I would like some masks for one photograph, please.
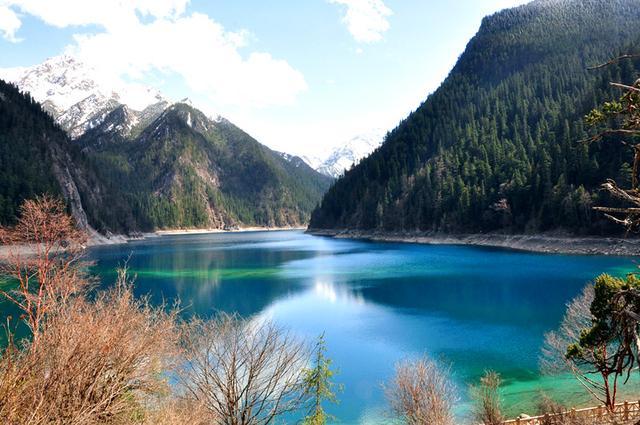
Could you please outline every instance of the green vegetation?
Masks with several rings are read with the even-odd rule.
[[[302,224],[308,221],[310,212],[329,184],[329,180],[306,166],[297,166],[262,145],[229,122],[213,122],[200,112],[183,103],[170,108],[135,137],[127,140],[105,142],[103,138],[109,119],[101,126],[85,134],[79,141],[93,166],[107,185],[121,191],[128,204],[133,206],[132,222],[127,227],[138,229],[189,227],[226,227],[240,225],[285,226]]]
[[[13,86],[0,81],[0,178],[3,183],[0,188],[0,224],[15,223],[18,206],[25,200],[41,194],[63,195],[69,201],[68,191],[75,186],[89,223],[102,232],[130,232],[166,228],[197,227],[228,228],[242,225],[277,226],[301,225],[308,221],[311,212],[330,183],[330,179],[317,173],[297,158],[288,160],[267,148],[227,121],[214,122],[195,109],[183,104],[173,106],[144,128],[134,128],[129,135],[117,129],[125,127],[127,114],[123,107],[114,110],[101,125],[88,132],[78,142],[71,142],[45,111],[27,95],[22,94]]]
[[[336,391],[341,391],[341,386],[336,386],[332,379],[336,373],[331,369],[332,361],[326,355],[326,344],[323,333],[318,339],[315,350],[315,356],[313,368],[306,370],[304,379],[306,388],[311,401],[311,405],[308,416],[301,422],[305,425],[324,425],[328,420],[332,419],[331,415],[328,415],[321,404],[326,401],[333,403],[337,403]]]
[[[0,223],[14,223],[19,207],[24,201],[44,192],[59,194],[60,190],[56,182],[49,164],[52,160],[48,144],[57,144],[64,143],[65,138],[50,120],[40,119],[44,113],[40,105],[27,96],[23,96],[12,87],[0,80],[0,182]],[[50,134],[49,138],[41,137],[42,134]]]
[[[609,202],[608,195],[597,190],[607,177],[622,182],[630,180],[629,148],[618,144],[586,144],[577,142],[588,137],[583,116],[616,92],[609,81],[635,81],[640,64],[637,60],[624,61],[598,70],[587,69],[638,46],[640,9],[636,0],[577,0],[564,2],[539,1],[487,17],[443,85],[414,112],[389,133],[384,145],[333,185],[312,217],[311,228],[344,228],[401,231],[479,232],[485,231],[532,232],[555,230],[599,234],[621,231],[600,214],[593,211],[592,206]]]
[[[590,374],[596,373],[600,375],[601,382],[595,382],[587,376],[583,376],[584,381],[591,387],[590,392],[612,411],[616,403],[616,396],[619,379],[627,382],[637,360],[638,322],[640,307],[640,280],[634,275],[628,275],[625,280],[606,275],[601,275],[594,282],[594,297],[590,306],[591,323],[580,330],[580,337],[567,347],[566,358],[579,368],[588,370]]]
[[[116,190],[110,190],[97,178],[96,173],[78,147],[71,144],[63,130],[57,126],[43,108],[28,95],[20,93],[15,87],[0,80],[0,182],[0,224],[8,224],[15,223],[19,207],[25,200],[44,194],[68,197],[69,188],[76,188],[90,223],[100,230],[121,230],[131,214],[130,208]]]

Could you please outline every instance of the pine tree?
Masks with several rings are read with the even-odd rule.
[[[307,394],[311,404],[308,415],[303,421],[303,425],[324,425],[332,417],[326,413],[322,405],[326,401],[333,403],[339,402],[335,393],[342,390],[342,386],[334,383],[332,379],[336,373],[331,367],[332,361],[326,354],[326,344],[323,332],[319,337],[315,349],[315,362],[314,366],[306,371],[305,382]]]

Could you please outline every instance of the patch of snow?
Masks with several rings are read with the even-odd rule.
[[[323,159],[311,157],[304,157],[304,160],[320,173],[336,178],[340,176],[347,170],[369,155],[382,144],[386,131],[382,129],[373,129],[366,133],[359,135],[336,147]]]
[[[108,114],[120,105],[125,105],[135,111],[141,111],[150,106],[167,102],[157,90],[140,84],[125,83],[115,85],[97,80],[98,71],[67,54],[50,58],[40,64],[30,67],[24,67],[0,69],[0,77],[17,85],[21,91],[30,93],[35,100],[41,103],[64,129],[68,131],[72,138],[76,138],[100,124]]]

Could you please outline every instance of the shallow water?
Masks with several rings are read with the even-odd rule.
[[[345,424],[385,422],[382,384],[392,374],[395,361],[425,353],[449,365],[461,395],[459,414],[463,417],[467,409],[467,387],[487,369],[499,370],[505,380],[503,394],[509,413],[533,412],[532,401],[541,389],[570,405],[589,401],[570,377],[548,378],[540,376],[537,365],[543,333],[558,326],[566,303],[590,280],[602,272],[623,275],[636,267],[632,258],[535,254],[505,250],[459,246],[437,246],[338,240],[307,235],[297,231],[285,231],[175,236],[166,236],[124,245],[93,248],[90,256],[97,261],[96,270],[108,282],[113,280],[115,267],[127,259],[131,272],[137,275],[135,293],[149,295],[154,303],[180,298],[188,314],[213,315],[216,311],[237,312],[245,316],[257,315],[272,319],[311,341],[325,331],[329,353],[340,372],[336,380],[345,385],[339,406],[329,406],[329,411]]]

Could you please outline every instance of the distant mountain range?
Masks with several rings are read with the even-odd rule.
[[[0,222],[8,223],[15,219],[16,208],[23,199],[45,191],[62,194],[71,203],[77,218],[104,233],[188,227],[233,228],[240,226],[298,226],[306,223],[312,210],[332,180],[315,171],[300,159],[270,150],[224,118],[207,116],[186,101],[172,103],[156,91],[141,86],[113,87],[94,79],[92,70],[71,57],[64,56],[51,59],[34,67],[0,71],[0,75],[10,79],[16,86],[2,83],[0,101],[3,113],[0,161],[7,166],[3,172],[4,181],[11,183],[0,189]],[[25,170],[18,169],[14,164],[30,164]],[[31,95],[21,95],[16,88]]]
[[[122,86],[101,82],[96,77],[99,72],[70,56],[65,55],[51,58],[40,64],[31,67],[0,69],[0,78],[17,85],[20,90],[28,93],[43,106],[70,136],[75,139],[88,130],[100,124],[107,114],[120,105],[124,105],[150,118],[162,112],[171,103],[157,90],[137,84]]]
[[[328,154],[320,156],[303,156],[302,158],[317,171],[325,175],[335,178],[339,177],[361,160],[369,155],[382,144],[386,131],[382,129],[375,129],[357,136],[334,148]]]
[[[86,65],[72,56],[63,55],[51,58],[36,66],[4,69],[0,69],[0,77],[18,86],[22,91],[27,92],[36,100],[42,104],[44,108],[69,135],[73,139],[78,139],[86,132],[101,125],[110,113],[122,106],[126,106],[127,123],[120,123],[128,128],[118,130],[133,132],[144,127],[174,103],[167,99],[156,89],[138,84],[127,84],[99,81],[99,71]],[[305,162],[320,173],[333,178],[337,178],[357,162],[371,153],[381,144],[385,131],[381,129],[375,129],[344,142],[321,157],[303,156]],[[221,116],[210,117],[214,121],[221,121]],[[184,99],[180,103],[192,104],[188,99]]]
[[[606,234],[620,230],[591,208],[596,205],[616,205],[598,188],[607,177],[622,183],[630,182],[632,166],[627,148],[613,140],[588,146],[578,142],[588,136],[583,117],[592,109],[620,94],[609,82],[633,83],[640,72],[640,60],[626,60],[598,70],[588,68],[626,53],[636,53],[640,44],[640,0],[535,0],[528,4],[487,16],[444,83],[396,128],[389,132],[383,145],[337,181],[324,197],[320,207],[313,213],[310,226],[319,229],[349,229],[370,231],[471,233],[492,232],[523,233],[558,231],[580,234]]]

